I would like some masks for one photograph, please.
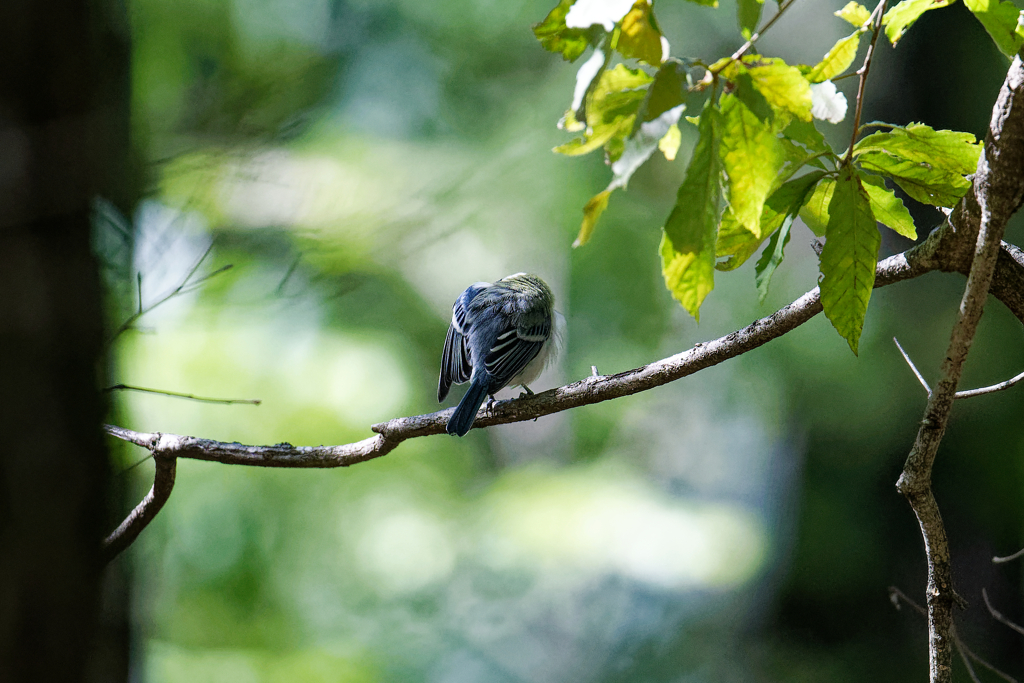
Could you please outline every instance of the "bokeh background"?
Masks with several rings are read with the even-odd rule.
[[[521,424],[406,442],[391,455],[341,471],[261,470],[182,460],[168,506],[117,565],[131,583],[132,680],[149,683],[768,681],[925,681],[927,656],[924,618],[889,603],[889,585],[923,602],[925,564],[915,518],[894,488],[926,398],[891,341],[896,335],[930,380],[935,378],[964,283],[961,276],[934,274],[874,293],[858,359],[822,317],[743,357],[654,391]],[[817,283],[810,231],[799,225],[765,304],[757,304],[752,265],[719,276],[697,325],[663,288],[656,247],[695,136],[685,125],[681,157],[672,163],[657,155],[613,198],[590,245],[571,250],[583,205],[611,176],[599,155],[569,159],[549,151],[569,137],[554,125],[571,100],[576,67],[540,49],[529,28],[551,9],[552,0],[130,0],[133,136],[147,191],[132,216],[98,202],[97,243],[109,285],[111,330],[187,281],[186,291],[155,308],[115,340],[110,382],[227,398],[260,398],[261,406],[206,404],[135,392],[115,394],[112,420],[127,427],[251,443],[335,444],[366,438],[373,422],[436,410],[436,373],[452,301],[467,284],[526,270],[550,282],[568,323],[563,359],[532,388],[540,391],[591,373],[624,371],[736,329],[794,299]],[[977,653],[1018,676],[1024,671],[1023,641],[984,612],[982,587],[1007,616],[1022,619],[1021,565],[988,562],[1023,546],[1024,442],[1019,428],[1024,389],[959,404],[936,467],[936,488],[951,538],[958,589],[971,605],[961,616],[961,634]],[[882,40],[868,84],[865,120],[915,121],[983,134],[1007,63],[967,11],[957,5],[925,15],[894,51]],[[731,0],[716,9],[664,0],[655,8],[674,55],[714,59],[741,44]],[[792,63],[815,63],[849,27],[831,14],[843,1],[800,2],[758,45]],[[984,318],[963,382],[971,387],[1001,381],[1024,367],[1021,324],[993,303]],[[126,469],[144,453],[112,442],[121,484],[134,504],[151,484],[152,463]],[[940,221],[933,208],[913,206],[920,234]],[[826,133],[840,150],[849,136],[849,120]],[[887,232],[883,256],[910,245]],[[1019,216],[1007,239],[1024,239]],[[855,78],[841,82],[852,103]]]

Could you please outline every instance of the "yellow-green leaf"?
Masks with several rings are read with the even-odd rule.
[[[587,123],[591,126],[610,122],[619,117],[636,113],[647,94],[647,89],[653,78],[641,70],[629,68],[622,64],[618,64],[612,69],[604,70],[587,101]]]
[[[863,169],[891,177],[909,196],[918,201],[936,206],[953,207],[970,187],[970,182],[960,174],[937,168],[927,163],[898,158],[881,152],[869,152],[860,155],[858,159],[860,165]]]
[[[781,58],[770,58],[754,55],[743,57],[742,62],[754,85],[767,101],[772,108],[788,112],[804,121],[810,121],[812,101],[811,91],[807,80],[796,67],[789,66]]]
[[[587,49],[589,42],[587,29],[568,28],[565,23],[565,17],[576,0],[561,0],[557,6],[551,10],[543,21],[533,25],[533,31],[543,48],[549,51],[561,54],[567,61],[574,61]]]
[[[737,5],[737,18],[741,33],[745,39],[749,39],[753,33],[756,31],[760,21],[764,0],[738,0]]]
[[[822,276],[820,283],[821,302],[826,316],[856,354],[870,297],[874,286],[880,236],[868,197],[853,166],[846,166],[841,169],[828,209],[829,221],[826,238],[819,265]]]
[[[877,132],[862,139],[854,146],[854,154],[859,155],[868,152],[883,152],[902,159],[925,163],[933,167],[962,175],[973,173],[976,170],[983,144],[976,142],[975,136],[969,133],[946,130],[935,130],[926,125],[918,123],[912,123],[904,128],[895,128],[890,132]]]
[[[843,73],[849,68],[856,56],[859,46],[861,32],[857,31],[852,34],[839,40],[816,66],[805,76],[811,83],[816,83],[831,79]]]
[[[1013,3],[1005,0],[964,0],[965,4],[984,27],[1002,53],[1012,58],[1019,50],[1024,42],[1024,26],[1020,20],[1021,12]]]
[[[819,237],[825,235],[830,218],[829,209],[837,181],[832,178],[824,178],[816,186],[814,191],[800,210],[799,215],[810,230]]]
[[[901,200],[886,186],[884,180],[877,176],[866,174],[860,174],[860,178],[870,201],[872,212],[876,220],[901,235],[913,240],[917,239],[916,229],[911,216]]]
[[[653,8],[648,0],[637,0],[630,11],[624,16],[620,23],[620,30],[615,48],[623,57],[639,59],[654,66],[660,65],[663,61],[663,52],[662,35],[653,16]]]
[[[681,133],[677,124],[673,124],[659,142],[658,147],[668,161],[674,161],[681,143]]]
[[[870,18],[870,12],[862,5],[852,0],[841,9],[835,12],[835,16],[839,17],[853,25],[859,27],[864,26]]]
[[[892,45],[896,44],[913,23],[926,11],[941,8],[951,4],[956,0],[903,0],[899,4],[889,9],[883,17],[886,35]]]
[[[721,98],[722,127],[720,148],[725,171],[728,178],[728,201],[732,211],[739,222],[756,237],[762,238],[760,218],[764,203],[785,160],[785,153],[769,122],[760,120],[740,99],[730,93]]]
[[[715,254],[717,258],[725,258],[725,260],[716,262],[715,269],[721,271],[730,271],[739,267],[752,256],[763,241],[760,237],[754,235],[737,220],[730,209],[727,206],[722,216],[716,240]]]
[[[635,116],[628,116],[609,124],[599,124],[587,130],[584,136],[554,148],[553,152],[569,156],[576,156],[586,154],[600,148],[613,138],[617,136],[622,137],[628,135],[633,126]]]
[[[720,123],[720,114],[709,101],[702,112],[698,128],[700,136],[692,154],[685,178],[678,191],[676,204],[666,222],[660,249],[664,279],[669,290],[691,315],[699,320],[699,307],[714,285],[715,245],[721,198],[720,180],[722,169],[718,151]]]
[[[572,246],[575,248],[585,244],[590,240],[597,222],[607,206],[611,190],[605,190],[590,199],[584,208],[584,216],[579,233]]]
[[[788,138],[803,145],[812,152],[819,153],[828,151],[831,152],[830,146],[825,142],[824,138],[812,121],[804,121],[794,120],[784,129],[783,134]]]
[[[638,112],[647,95],[647,87],[653,79],[643,71],[630,69],[620,63],[615,68],[603,70],[586,98],[586,126],[583,136],[555,148],[554,152],[571,156],[586,154],[604,146],[612,160],[616,160],[624,148],[624,140],[633,130]]]
[[[761,216],[761,234],[766,237],[781,228],[787,216],[796,214],[815,185],[825,174],[820,171],[815,171],[784,183],[772,193],[764,204]],[[715,265],[717,270],[726,271],[736,269],[752,256],[763,241],[746,230],[727,209],[723,216],[716,245],[716,257],[729,257]]]

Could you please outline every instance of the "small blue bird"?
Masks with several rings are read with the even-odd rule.
[[[494,283],[478,282],[468,287],[456,300],[443,351],[438,388],[438,402],[443,401],[453,384],[470,383],[470,387],[447,424],[446,431],[450,434],[464,435],[469,431],[484,400],[506,386],[522,386],[529,395],[533,393],[527,385],[538,377],[551,357],[557,342],[555,324],[554,297],[550,289],[538,276],[518,272]]]

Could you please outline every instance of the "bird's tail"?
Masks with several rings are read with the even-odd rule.
[[[478,411],[487,396],[487,387],[485,383],[473,382],[455,410],[446,427],[447,433],[463,436],[469,431],[475,420]]]

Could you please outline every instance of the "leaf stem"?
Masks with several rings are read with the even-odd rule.
[[[881,0],[872,13],[871,20],[873,21],[872,36],[862,67],[856,72],[859,77],[858,91],[857,95],[853,130],[849,147],[843,159],[843,165],[848,164],[852,158],[853,149],[860,131],[860,122],[862,113],[864,94],[867,76],[869,72],[875,47],[882,25],[882,20],[888,0]]]

